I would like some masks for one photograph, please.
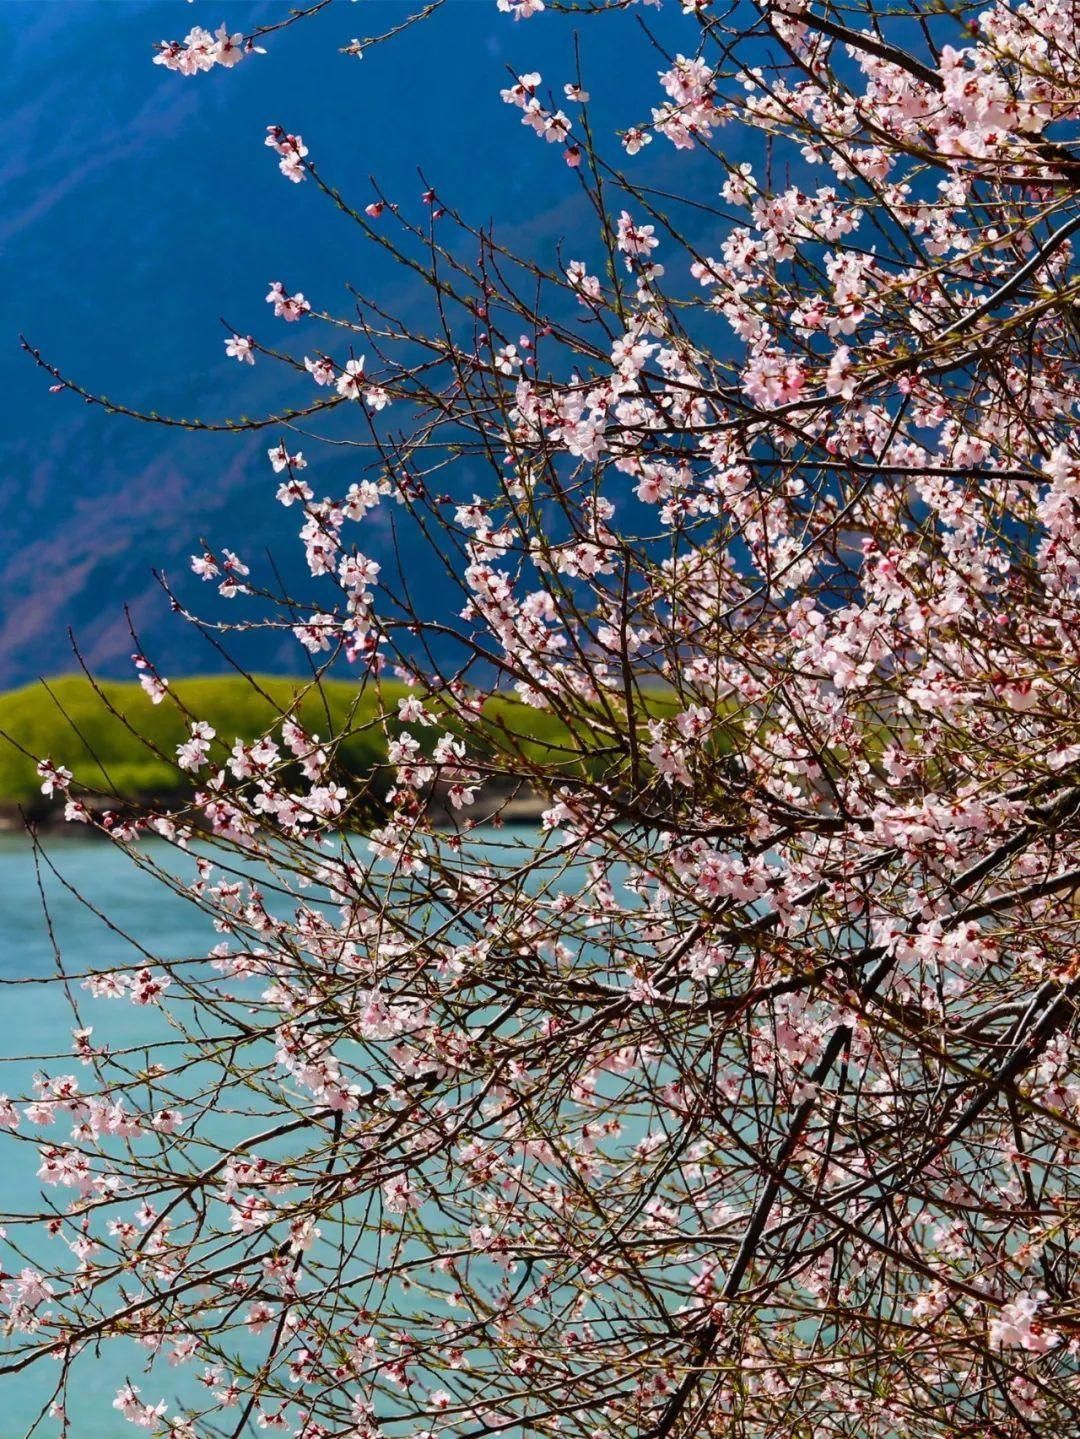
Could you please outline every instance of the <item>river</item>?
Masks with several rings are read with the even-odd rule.
[[[31,843],[21,835],[0,835],[0,1091],[12,1096],[26,1094],[44,1058],[51,1074],[84,1073],[72,1053],[73,1017],[57,975],[54,940],[70,969],[103,968],[132,961],[132,950],[118,930],[164,954],[196,953],[214,941],[208,918],[138,870],[119,849],[99,840],[77,838],[65,832],[48,838],[45,863],[36,867]],[[80,1369],[69,1410],[72,1439],[114,1439],[134,1431],[110,1405],[116,1391],[128,1376],[138,1383],[142,1357],[129,1346],[110,1345]],[[0,1378],[0,1434],[5,1439],[21,1439],[50,1401],[58,1371],[50,1361],[42,1361],[25,1372]],[[0,1140],[0,1211],[9,1215],[43,1208],[35,1147],[6,1134]],[[126,1003],[95,1002],[76,988],[81,1020],[115,1047],[152,1040],[156,1015]],[[145,1398],[174,1398],[167,1388],[174,1375],[159,1373],[144,1382]],[[0,1264],[8,1275],[23,1266],[8,1244],[0,1240]],[[58,1421],[45,1417],[38,1432],[46,1437],[59,1433]],[[47,1242],[31,1238],[24,1241],[36,1256]],[[50,1189],[47,1196],[54,1204],[64,1193]]]

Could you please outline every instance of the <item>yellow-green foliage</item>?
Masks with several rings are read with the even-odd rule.
[[[397,717],[397,701],[408,692],[402,684],[387,682],[360,692],[348,680],[324,679],[318,688],[291,678],[237,675],[173,680],[167,697],[156,706],[138,683],[103,681],[96,688],[84,676],[69,676],[0,695],[0,803],[41,807],[36,760],[44,757],[71,770],[79,788],[128,799],[167,799],[187,792],[192,778],[175,764],[176,747],[187,738],[192,718],[208,722],[218,734],[211,757],[220,763],[237,738],[249,741],[276,728],[282,715],[289,712],[311,734],[336,741],[336,760],[343,771],[363,779],[374,775],[376,792],[386,789],[386,732],[394,734],[404,727]],[[511,772],[535,766],[548,774],[598,774],[619,757],[623,724],[614,695],[615,708],[582,705],[582,714],[569,723],[500,693],[487,699],[481,714],[463,719],[442,696],[427,696],[424,703],[437,720],[433,729],[409,726],[427,753],[436,734],[447,729],[463,737],[470,758]],[[674,695],[654,692],[638,698],[637,728],[643,740],[645,722],[679,708]]]
[[[472,754],[518,755],[544,768],[544,772],[596,776],[625,753],[626,720],[621,696],[613,692],[606,705],[599,701],[581,702],[579,711],[569,723],[552,713],[536,710],[505,694],[488,698],[481,717],[464,738]],[[674,694],[651,691],[636,695],[635,727],[643,743],[647,720],[665,717],[681,708]]]
[[[32,804],[40,792],[34,757],[44,756],[71,769],[79,785],[127,798],[169,796],[186,790],[191,780],[175,764],[176,747],[189,735],[189,715],[211,724],[228,749],[237,737],[248,741],[271,729],[305,687],[297,680],[258,676],[252,681],[240,676],[181,679],[169,684],[170,696],[156,706],[137,683],[104,681],[96,690],[83,676],[70,676],[0,695],[0,802]],[[378,702],[374,693],[358,699],[356,687],[346,681],[324,680],[319,691],[306,692],[295,716],[308,732],[326,738],[343,736],[337,756],[342,766],[355,774],[368,774],[385,757],[385,743],[376,719]],[[393,703],[402,688],[383,686],[383,701]]]

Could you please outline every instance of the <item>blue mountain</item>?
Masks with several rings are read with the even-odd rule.
[[[198,590],[187,563],[202,537],[296,572],[296,512],[277,507],[266,450],[279,435],[188,435],[111,416],[67,393],[50,394],[49,377],[20,349],[20,334],[71,378],[135,409],[206,418],[269,412],[312,392],[264,362],[250,369],[224,357],[222,324],[303,350],[325,344],[324,331],[274,322],[263,297],[271,280],[302,290],[319,306],[348,311],[348,284],[408,311],[425,303],[407,278],[307,184],[284,181],[263,138],[271,122],[302,135],[322,173],[361,206],[373,198],[369,176],[419,218],[424,177],[476,224],[493,223],[508,244],[553,261],[560,241],[570,257],[595,245],[595,224],[558,147],[541,144],[498,97],[509,73],[538,68],[557,95],[575,77],[572,23],[549,13],[517,26],[488,0],[449,0],[433,18],[357,60],[339,48],[399,23],[414,7],[390,0],[338,5],[265,41],[267,52],[228,70],[187,78],[152,65],[153,44],[198,24],[248,31],[287,13],[279,3],[166,4],[7,0],[0,8],[0,41],[9,60],[0,80],[0,373],[7,405],[0,443],[0,687],[74,667],[69,629],[89,665],[102,674],[131,674],[127,606],[142,643],[167,673],[218,669],[221,657],[171,612],[153,572],[164,571],[190,594]],[[581,22],[585,81],[594,98],[594,121],[619,155],[613,130],[648,115],[660,59],[631,16],[616,13]],[[264,635],[248,645],[244,658],[272,668],[296,667],[295,645]],[[308,472],[318,493],[332,493],[349,474],[348,458],[328,452]],[[406,547],[401,563],[421,604],[438,570]],[[663,156],[643,157],[662,175]]]

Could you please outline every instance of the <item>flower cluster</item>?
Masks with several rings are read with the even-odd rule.
[[[198,26],[192,28],[183,41],[161,41],[153,63],[186,76],[203,73],[217,66],[232,68],[249,53],[259,53],[259,48],[244,39],[241,33],[230,34],[224,22],[214,34]]]

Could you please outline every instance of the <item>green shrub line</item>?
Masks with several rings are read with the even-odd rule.
[[[341,772],[370,782],[374,798],[391,783],[386,764],[386,735],[406,727],[397,718],[397,701],[410,692],[401,682],[385,681],[360,691],[347,679],[323,678],[316,687],[311,680],[260,675],[180,678],[170,682],[168,696],[156,705],[137,682],[91,681],[82,675],[69,675],[0,694],[0,805],[42,815],[51,807],[41,794],[35,761],[44,757],[71,770],[78,789],[132,802],[180,800],[191,791],[194,779],[175,764],[176,747],[188,737],[192,717],[208,722],[218,734],[210,756],[220,764],[238,738],[247,742],[269,732],[276,737],[281,716],[288,711],[309,733],[334,742]],[[461,733],[470,757],[480,763],[487,757],[517,753],[529,764],[543,764],[545,771],[584,776],[604,769],[612,757],[611,739],[582,720],[571,727],[552,714],[532,708],[512,696],[496,695],[485,700],[482,713],[466,725],[447,714],[438,695],[425,697],[425,705],[439,716],[439,728]],[[667,714],[678,708],[673,695],[649,695],[648,716]],[[432,730],[407,726],[424,745]]]
[[[43,756],[72,770],[77,787],[130,800],[169,798],[189,792],[193,781],[175,762],[176,747],[188,737],[191,716],[211,723],[227,750],[238,738],[249,741],[268,731],[303,688],[301,681],[259,676],[252,682],[240,676],[188,678],[170,682],[168,697],[156,706],[137,682],[91,681],[77,674],[39,683],[0,695],[0,804],[40,807],[40,785],[34,760]],[[321,695],[313,689],[301,702],[297,718],[305,727],[326,737],[333,726],[337,734],[349,730],[341,742],[341,762],[359,772],[368,772],[384,752],[383,737],[361,730],[362,721],[347,724],[356,691],[342,681],[323,681]],[[215,745],[215,758],[226,752]]]

